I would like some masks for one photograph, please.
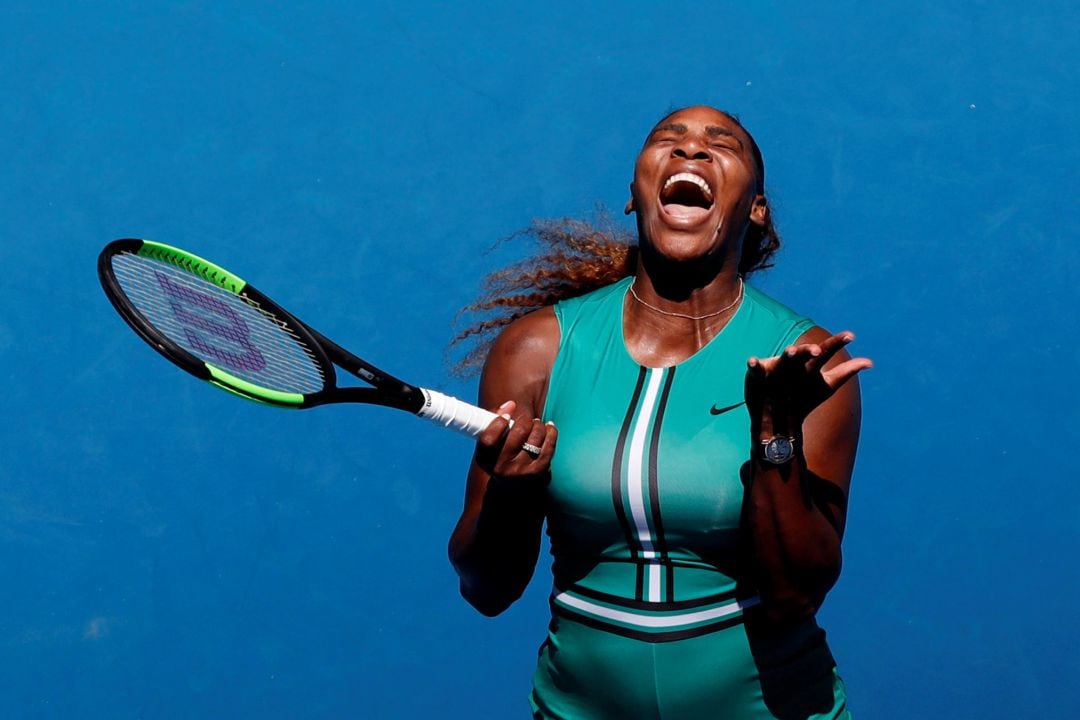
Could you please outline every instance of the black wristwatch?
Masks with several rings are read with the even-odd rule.
[[[795,437],[776,436],[761,441],[761,456],[763,460],[771,464],[780,465],[787,463],[795,456]]]

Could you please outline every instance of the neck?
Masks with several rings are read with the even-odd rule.
[[[674,275],[661,275],[658,283],[654,266],[639,260],[636,276],[624,304],[624,336],[630,353],[639,364],[649,367],[666,367],[676,365],[696,353],[718,335],[737,312],[743,298],[742,279],[735,273],[735,263],[728,263],[702,284],[695,286],[684,281],[673,285]]]
[[[737,272],[738,258],[719,254],[685,262],[675,261],[660,254],[646,243],[642,243],[636,271],[637,279],[634,284],[635,293],[647,305],[655,306],[664,311],[685,315],[700,316],[711,314],[735,301],[741,290],[741,280]]]
[[[672,302],[685,302],[698,291],[715,283],[729,265],[722,256],[707,257],[694,261],[675,261],[661,254],[647,243],[642,243],[638,266],[637,275],[647,277],[651,287],[656,294]]]
[[[739,278],[738,283],[738,291],[734,300],[720,308],[700,314],[691,314],[683,311],[665,310],[641,298],[636,291],[633,284],[629,287],[629,292],[635,301],[649,309],[661,315],[695,321],[699,321],[721,316],[734,309],[741,301],[744,289],[743,281]]]

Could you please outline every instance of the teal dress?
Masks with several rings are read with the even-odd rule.
[[[535,717],[583,720],[721,720],[847,718],[844,691],[822,632],[811,619],[779,637],[760,637],[744,623],[744,616],[759,600],[740,572],[740,520],[743,498],[740,470],[749,457],[749,416],[742,401],[746,358],[775,356],[814,324],[747,285],[738,310],[721,333],[697,353],[672,368],[642,368],[629,355],[621,332],[624,300],[631,278],[554,306],[562,337],[552,371],[544,414],[560,431],[548,493],[548,523],[554,575],[549,633],[540,650],[531,701]]]

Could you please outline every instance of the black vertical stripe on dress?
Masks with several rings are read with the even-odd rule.
[[[639,367],[638,378],[623,422],[618,437],[614,453],[611,477],[611,487],[614,509],[621,527],[628,542],[632,559],[637,559],[639,555],[639,547],[635,536],[634,527],[626,513],[623,502],[622,479],[622,466],[626,442],[637,406],[640,400],[647,372],[646,368]],[[641,575],[639,571],[639,592],[641,583]]]

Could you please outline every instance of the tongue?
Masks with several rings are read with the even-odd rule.
[[[668,203],[663,205],[665,212],[670,215],[682,217],[697,217],[708,213],[708,209],[696,206],[686,205],[675,203]]]

